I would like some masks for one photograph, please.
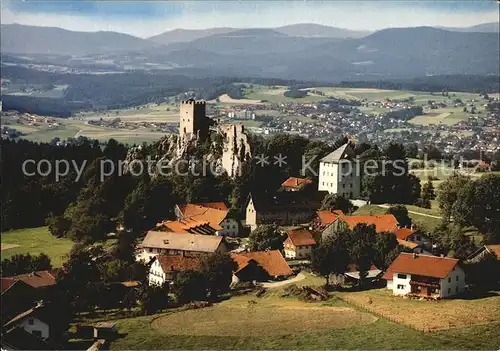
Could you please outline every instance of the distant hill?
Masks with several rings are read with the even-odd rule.
[[[169,31],[147,38],[149,40],[155,42],[159,44],[166,45],[174,43],[189,42],[198,39],[218,34],[223,34],[238,30],[234,28],[210,28],[212,29],[195,30],[181,29],[177,29]]]
[[[28,54],[32,53],[43,54],[68,55],[83,55],[124,50],[141,50],[154,47],[158,45],[150,41],[122,33],[110,32],[77,32],[54,27],[46,27],[30,26],[15,24],[9,24],[5,25],[1,25],[1,49],[2,53],[11,53]]]
[[[358,31],[345,29],[309,23],[305,24],[297,24],[280,27],[276,28],[275,30],[280,32],[289,36],[304,37],[312,37],[335,38],[358,38],[363,37],[371,33],[368,31]]]
[[[439,27],[439,28],[451,31],[464,32],[477,32],[494,33],[498,33],[500,30],[500,23],[498,22],[493,22],[489,23],[485,23],[472,26],[468,27]]]

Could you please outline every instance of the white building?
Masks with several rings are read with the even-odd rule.
[[[22,327],[25,331],[42,339],[47,339],[50,335],[50,326],[46,321],[50,319],[50,314],[51,312],[47,310],[41,302],[34,307],[26,311],[21,313],[13,318],[4,325],[4,327],[12,328],[13,327]]]
[[[349,199],[355,199],[360,197],[360,171],[354,161],[355,157],[354,151],[349,143],[346,143],[331,153],[320,160],[318,190],[321,191],[327,191],[332,194],[338,194]]]
[[[449,258],[426,255],[406,253],[401,253],[388,268],[383,278],[387,280],[387,289],[392,290],[394,295],[407,295],[419,297],[440,298],[446,298],[465,291],[465,274],[462,268],[458,264],[459,260]]]
[[[165,282],[170,281],[174,278],[175,273],[190,270],[200,270],[202,266],[202,259],[199,257],[193,257],[178,255],[166,255],[162,254],[157,256],[150,268],[148,279],[149,285],[155,285],[162,286]]]

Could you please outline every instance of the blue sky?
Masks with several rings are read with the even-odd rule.
[[[390,27],[397,27],[427,25],[452,26],[466,26],[487,22],[498,21],[499,5],[493,0],[446,0],[382,1],[378,0],[366,1],[265,1],[236,0],[216,1],[130,1],[124,2],[116,1],[60,0],[56,1],[38,0],[2,0],[2,23],[15,23],[61,27],[72,30],[92,31],[97,30],[112,30],[145,37],[176,28],[199,29],[214,27],[273,27],[297,23],[315,23],[353,29],[363,29],[372,30]]]

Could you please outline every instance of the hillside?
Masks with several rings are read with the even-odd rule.
[[[238,30],[233,28],[212,28],[210,29],[195,30],[183,29],[176,29],[169,31],[147,38],[149,40],[159,44],[166,45],[174,43],[187,42],[206,37],[218,34],[223,34]]]
[[[335,38],[358,38],[363,37],[371,33],[368,31],[358,31],[315,24],[311,23],[305,23],[303,24],[297,24],[280,27],[276,28],[276,31],[285,34],[289,36],[304,37],[312,37]]]
[[[152,48],[158,45],[150,41],[122,33],[112,32],[77,32],[54,27],[44,27],[30,26],[15,24],[9,24],[5,25],[1,25],[1,53],[35,54],[76,55],[84,55],[125,50],[140,50]]]

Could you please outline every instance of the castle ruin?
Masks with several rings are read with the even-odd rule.
[[[215,122],[206,116],[206,101],[197,101],[193,99],[181,101],[180,110],[180,122],[179,133],[182,140],[186,138],[190,139],[195,137],[199,140],[203,140],[209,133],[209,127]]]

